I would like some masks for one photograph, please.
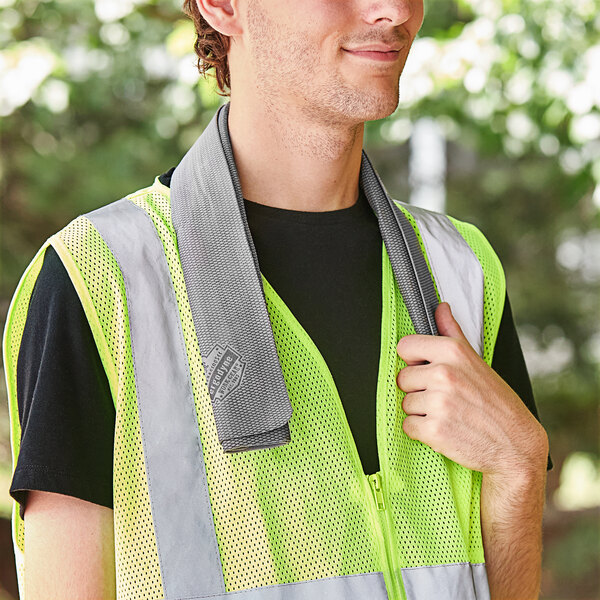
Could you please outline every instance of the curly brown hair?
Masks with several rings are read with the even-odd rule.
[[[204,18],[199,11],[196,0],[183,0],[183,12],[193,20],[196,29],[197,37],[194,46],[195,51],[198,57],[197,66],[201,75],[205,75],[210,69],[214,67],[217,84],[220,91],[218,95],[225,96],[229,95],[230,83],[230,75],[227,56],[230,41],[228,37],[215,30]]]

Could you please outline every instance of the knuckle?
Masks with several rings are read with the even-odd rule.
[[[453,408],[453,396],[449,394],[444,393],[440,393],[436,398],[437,410],[440,415],[444,416],[451,415]]]
[[[456,339],[450,338],[446,338],[446,353],[448,357],[452,360],[459,361],[464,357],[464,349],[462,341]]]
[[[454,373],[453,369],[448,365],[443,363],[439,364],[435,367],[436,374],[438,381],[445,385],[453,383],[454,379]]]
[[[396,379],[397,379],[398,387],[404,391],[406,391],[405,388],[408,382],[407,379],[408,375],[407,368],[409,367],[403,367],[399,372]]]
[[[396,349],[399,356],[403,357],[406,352],[408,351],[409,347],[413,342],[414,338],[414,334],[410,334],[401,338],[398,343]]]
[[[464,360],[468,355],[468,348],[463,340],[453,340],[453,356],[455,360],[460,361]]]
[[[438,440],[443,436],[445,428],[444,423],[442,419],[435,419],[430,422],[430,434],[433,440]]]

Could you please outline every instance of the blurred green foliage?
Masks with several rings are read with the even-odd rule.
[[[577,450],[598,466],[598,364],[600,360],[600,42],[600,0],[425,0],[426,16],[401,78],[401,104],[390,118],[367,124],[366,145],[392,195],[405,201],[409,196],[408,143],[415,120],[429,115],[439,123],[447,139],[447,212],[477,225],[486,233],[504,263],[513,310],[533,381],[541,418],[549,434],[554,470],[549,473],[547,511],[545,517],[544,598],[598,598],[598,499],[591,498],[579,512],[553,502],[564,460]],[[133,0],[0,0],[0,326],[19,277],[43,240],[78,215],[149,184],[155,176],[175,165],[205,126],[220,102],[212,80],[199,79],[195,66],[193,27],[180,11],[180,2]],[[8,483],[10,462],[4,386],[0,387],[0,481]]]

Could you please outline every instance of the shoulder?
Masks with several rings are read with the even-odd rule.
[[[504,274],[501,262],[489,241],[480,229],[472,223],[460,220],[450,215],[437,212],[405,203],[394,199],[394,203],[405,215],[412,225],[421,241],[429,236],[433,236],[449,248],[455,248],[453,240],[462,239],[475,255],[481,264],[484,271],[490,271],[496,276],[504,278]]]
[[[79,215],[49,239],[49,243],[54,247],[68,271],[72,272],[69,263],[74,261],[80,265],[92,259],[96,263],[111,262],[110,252],[108,250],[107,239],[112,236],[125,236],[131,238],[131,251],[135,250],[135,239],[139,232],[140,226],[149,220],[148,217],[157,222],[170,222],[170,198],[169,189],[156,177],[152,185],[137,190],[121,198],[87,213]]]
[[[65,226],[58,234],[81,226],[83,220],[91,221],[97,217],[118,219],[121,215],[121,208],[124,203],[129,202],[158,213],[164,212],[165,207],[169,208],[170,196],[170,189],[163,183],[158,175],[151,185],[134,191],[121,198],[108,203],[92,211],[78,216]]]
[[[436,229],[436,233],[441,233],[445,232],[446,235],[455,235],[457,231],[464,238],[470,238],[477,243],[484,243],[491,247],[484,235],[475,225],[458,219],[448,214],[438,212],[428,209],[410,204],[394,199],[393,201],[398,208],[402,211],[416,229],[420,230],[424,228],[429,229]]]
[[[104,279],[119,270],[111,251],[111,241],[118,240],[120,244],[127,243],[131,253],[135,254],[139,248],[136,242],[140,240],[144,228],[151,226],[151,222],[159,223],[170,222],[170,189],[156,177],[152,185],[137,190],[121,198],[75,218],[62,229],[49,238],[48,242],[56,251],[72,280],[78,279],[81,274],[91,285],[95,278],[95,273],[102,273]]]
[[[442,299],[450,302],[454,310],[463,303],[466,307],[464,318],[465,322],[469,321],[475,312],[479,315],[478,319],[483,333],[483,356],[490,361],[504,305],[506,293],[506,283],[504,271],[499,258],[484,234],[474,225],[450,216],[400,202],[393,201],[411,223],[419,240]]]

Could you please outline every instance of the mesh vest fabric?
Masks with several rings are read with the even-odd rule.
[[[481,473],[468,470],[403,434],[402,392],[396,386],[396,374],[405,365],[396,353],[397,341],[415,331],[396,285],[386,250],[382,243],[382,334],[376,405],[376,428],[386,511],[377,512],[333,378],[317,347],[266,279],[262,277],[268,311],[282,369],[293,408],[290,429],[292,440],[287,446],[226,455],[219,444],[170,215],[169,190],[156,180],[153,186],[128,197],[149,214],[163,245],[177,299],[189,364],[225,588],[229,592],[270,585],[363,573],[384,572],[390,597],[404,598],[401,570],[430,565],[458,563],[484,564],[479,507]],[[114,479],[115,548],[118,598],[163,598],[163,591],[142,449],[123,279],[114,257],[89,220],[81,216],[45,243],[24,275],[11,305],[5,335],[5,359],[11,416],[13,453],[16,461],[20,436],[16,396],[16,362],[30,297],[48,242],[56,248],[79,294],[109,379],[116,409]],[[481,233],[474,226],[451,220],[477,256],[484,271],[484,360],[490,365],[504,301],[504,277],[498,259]],[[15,549],[22,583],[23,524],[15,507],[13,514]],[[420,241],[418,229],[407,207],[397,203],[411,222]]]

